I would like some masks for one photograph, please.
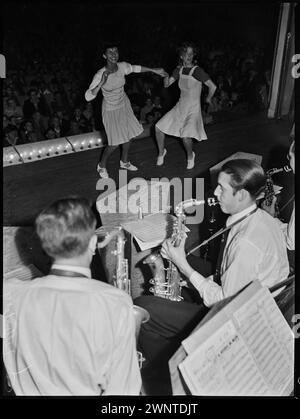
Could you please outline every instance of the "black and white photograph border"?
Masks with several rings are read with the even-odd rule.
[[[297,353],[300,317],[298,287],[295,283],[295,193],[297,181],[295,143],[299,106],[300,52],[295,38],[299,22],[299,5],[294,2],[193,2],[189,3],[49,2],[24,1],[2,3],[3,42],[0,57],[3,124],[3,211],[2,399],[19,399],[26,396],[93,398],[102,395],[106,396],[92,413],[110,414],[173,413],[200,415],[202,399],[214,397],[283,397],[292,399],[299,397],[300,379]],[[44,354],[55,349],[47,335],[42,338],[37,321],[26,323],[25,319],[38,318],[38,287],[29,292],[25,287],[54,276],[58,286],[51,289],[44,314],[54,332],[66,328],[92,327],[99,322],[100,346],[117,340],[126,357],[133,357],[127,365],[128,382],[108,383],[111,370],[90,372],[79,369],[83,382],[72,389],[47,355],[47,371],[30,372],[39,346]],[[279,381],[272,386],[258,365],[258,373],[264,382],[260,391],[233,390],[226,381],[237,365],[244,341],[238,326],[248,311],[260,325],[265,322],[263,343],[271,336],[287,364],[273,373]],[[245,233],[234,224],[240,211],[242,224],[259,215],[268,218],[274,263],[268,275],[258,263],[253,264],[251,278],[242,264],[232,269],[230,257],[242,263],[228,242]],[[78,260],[51,252],[47,240],[51,235],[51,249],[58,243],[54,225],[48,238],[40,232],[46,227],[40,217],[49,213],[58,221],[65,210],[62,240],[68,229],[67,218],[81,215],[73,210],[77,204],[81,212],[91,210],[93,221],[69,229],[79,243],[90,233],[86,254],[80,253]],[[78,304],[72,288],[67,303],[58,295],[63,283],[55,268],[71,265],[89,270],[94,286],[83,290]],[[105,325],[102,317],[90,324],[84,312],[79,325],[77,315],[56,325],[51,297],[80,311],[87,295],[91,304],[111,304],[110,309],[97,312],[109,319]],[[266,185],[253,200],[258,212],[243,212],[253,197],[241,176],[232,183],[234,170],[248,171],[265,178]],[[227,377],[215,359],[222,359],[221,343],[238,347],[233,334],[238,334],[240,349]],[[200,360],[201,378],[191,367],[196,352],[202,355],[208,347],[214,351],[214,368],[205,370]],[[121,339],[122,307],[114,313],[112,300],[119,295],[128,317],[127,339]],[[258,288],[244,287],[254,280],[267,289],[271,300]],[[70,359],[85,356],[73,349],[77,341],[69,341]],[[100,359],[111,366],[121,349]],[[20,358],[23,372],[30,371],[24,382],[17,380]],[[76,288],[83,281],[84,271],[75,269]],[[226,187],[232,188],[235,208],[226,199]],[[99,392],[89,383],[100,376]],[[290,374],[290,382],[284,384],[279,375]],[[240,285],[228,290],[236,275]],[[164,395],[166,403],[150,404]],[[243,295],[247,295],[254,305],[248,306]],[[269,238],[265,235],[251,247]],[[259,321],[251,311],[255,305]],[[31,344],[39,332],[40,341]],[[285,239],[282,260],[280,247]],[[244,259],[251,260],[251,250]],[[24,307],[25,298],[32,303]],[[204,290],[210,280],[209,292]]]

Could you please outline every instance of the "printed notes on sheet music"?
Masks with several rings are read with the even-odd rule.
[[[256,292],[242,304],[231,311],[229,307],[223,314],[223,319],[219,323],[219,327],[207,336],[207,329],[205,339],[201,338],[201,328],[197,329],[187,340],[182,342],[187,354],[186,358],[179,366],[185,382],[193,395],[252,396],[289,395],[292,391],[294,361],[293,356],[294,341],[292,332],[275,302],[268,289],[263,287]]]

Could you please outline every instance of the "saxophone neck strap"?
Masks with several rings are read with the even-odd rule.
[[[188,256],[196,250],[201,247],[205,245],[211,241],[224,233],[247,218],[251,215],[256,212],[258,208],[256,207],[251,211],[231,224],[219,230],[214,234],[212,236],[205,240],[197,246],[190,250],[190,251],[185,255]]]

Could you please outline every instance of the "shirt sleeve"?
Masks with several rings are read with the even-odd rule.
[[[221,280],[222,286],[220,286],[213,281],[213,276],[206,278],[194,271],[190,277],[190,280],[196,288],[203,300],[205,305],[209,307],[218,302],[237,293],[239,291],[246,285],[255,279],[259,279],[259,274],[256,268],[259,264],[260,256],[258,249],[246,240],[240,240],[232,246],[231,245],[230,254],[226,256],[226,270],[222,272]],[[250,262],[254,260],[254,264]]]
[[[85,93],[85,98],[88,102],[94,99],[95,99],[96,95],[92,93],[92,89],[94,89],[100,82],[102,77],[103,71],[104,73],[104,68],[103,68],[96,73],[88,89]]]
[[[192,75],[195,79],[201,82],[205,82],[210,79],[209,75],[201,68],[197,66],[194,71]]]
[[[213,281],[213,276],[209,276],[208,278],[205,278],[197,272],[195,270],[191,275],[189,279],[191,283],[195,286],[203,300],[204,304],[208,307],[212,306],[214,304],[219,301],[223,300],[225,298],[222,287],[217,284]]]
[[[237,240],[231,245],[226,257],[226,269],[221,271],[221,280],[224,296],[226,298],[231,296],[240,291],[243,287],[251,282],[251,281],[260,279],[259,267],[261,259],[261,253],[259,249],[246,239],[242,239]]]
[[[278,219],[277,218],[275,219],[284,235],[286,243],[287,248],[290,250],[295,250],[295,208],[294,206],[293,210],[289,223],[285,223]]]
[[[286,238],[287,248],[290,250],[295,250],[295,206],[294,206],[289,223],[288,222]]]
[[[125,62],[121,62],[123,63],[118,63],[122,65],[125,76],[126,75],[133,73],[137,73],[141,72],[141,65],[133,65],[129,63]]]
[[[115,332],[114,349],[111,365],[109,372],[109,377],[107,386],[103,395],[139,395],[141,387],[141,377],[137,358],[135,332],[135,320],[132,306],[126,305],[125,304],[120,307],[118,327]]]

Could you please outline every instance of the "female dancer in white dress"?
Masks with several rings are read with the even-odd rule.
[[[187,155],[187,169],[192,169],[194,166],[195,154],[192,149],[192,139],[194,138],[199,141],[207,139],[203,124],[201,109],[201,100],[202,82],[208,86],[209,90],[206,101],[209,105],[216,89],[215,85],[206,73],[198,66],[194,62],[194,57],[196,53],[195,47],[190,43],[184,43],[179,49],[179,53],[182,65],[176,68],[171,77],[166,76],[164,79],[164,86],[168,87],[177,80],[179,80],[179,87],[181,92],[179,101],[171,110],[158,121],[155,127],[159,154],[157,161],[158,166],[162,165],[167,151],[164,147],[165,138],[165,134],[182,138]]]
[[[119,54],[117,46],[113,44],[105,47],[103,56],[106,60],[106,65],[96,73],[88,89],[85,94],[85,99],[88,101],[94,100],[101,88],[103,94],[102,111],[102,118],[108,141],[108,145],[106,146],[101,159],[97,166],[97,170],[101,178],[108,178],[108,173],[106,168],[107,160],[111,153],[122,143],[122,154],[120,164],[121,168],[133,171],[138,169],[128,161],[128,156],[130,145],[130,140],[143,132],[143,128],[134,115],[130,102],[124,90],[125,80],[125,76],[131,73],[148,72],[153,72],[164,78],[167,74],[162,68],[152,69],[138,65],[134,65],[124,62],[118,62]]]

